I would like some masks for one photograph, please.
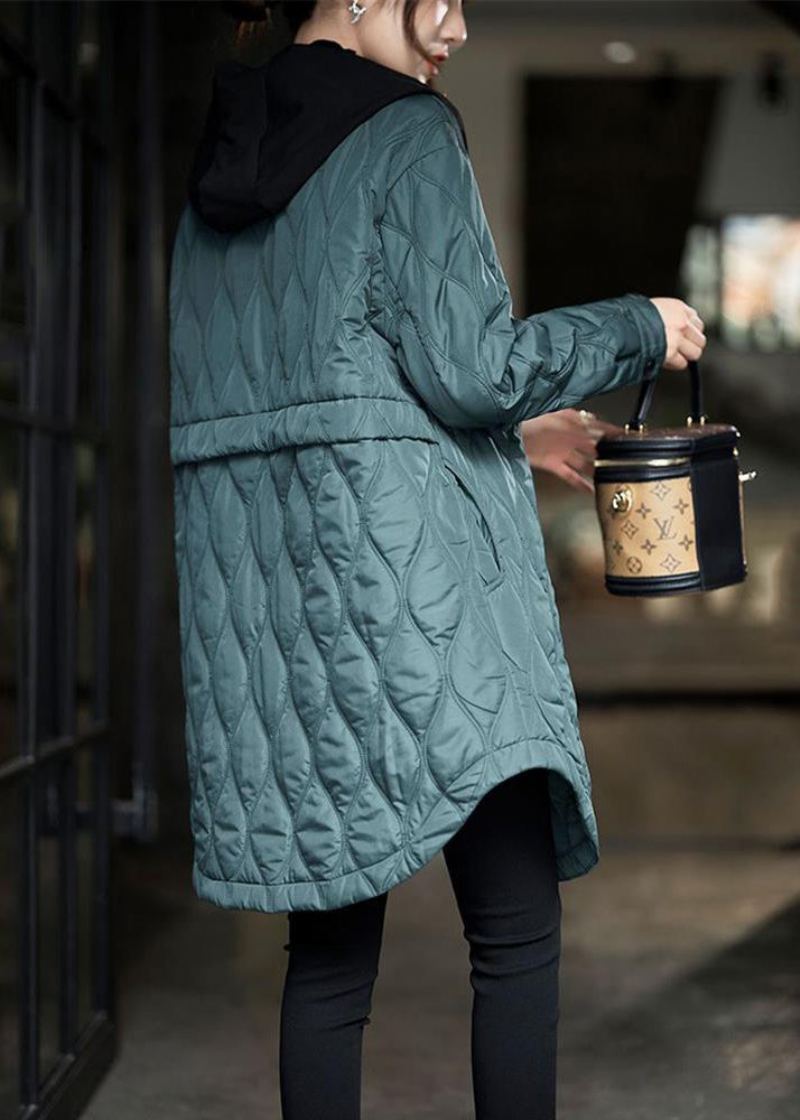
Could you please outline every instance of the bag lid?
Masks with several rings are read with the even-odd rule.
[[[596,458],[625,458],[638,459],[661,455],[665,456],[695,454],[714,450],[734,447],[740,435],[739,429],[730,423],[705,423],[671,427],[666,426],[627,431],[619,434],[602,436],[596,443]]]
[[[601,437],[596,444],[596,458],[622,458],[634,460],[658,456],[692,455],[734,447],[741,432],[732,424],[708,422],[703,411],[702,379],[697,361],[689,359],[688,364],[690,375],[690,413],[684,426],[647,428],[644,422],[655,387],[656,377],[650,378],[642,383],[634,412],[623,433]]]

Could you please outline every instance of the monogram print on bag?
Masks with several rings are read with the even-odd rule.
[[[655,523],[659,529],[659,539],[672,539],[677,535],[673,530],[673,524],[674,518],[670,517],[661,519],[657,518],[654,518]]]
[[[625,533],[628,538],[632,538],[638,531],[638,528],[628,519],[622,527],[622,532]]]
[[[639,577],[671,575],[697,572],[699,568],[695,544],[695,529],[690,475],[652,481],[634,482],[596,482],[596,503],[601,522],[605,547],[606,573]]]

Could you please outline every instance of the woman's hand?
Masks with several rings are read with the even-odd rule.
[[[601,436],[621,432],[620,426],[599,419],[590,411],[567,408],[523,420],[520,425],[524,449],[531,466],[544,469],[562,479],[575,489],[594,493],[593,475],[597,441]]]
[[[667,297],[649,297],[660,313],[664,323],[667,342],[666,356],[662,364],[663,368],[675,370],[685,370],[688,366],[688,360],[698,360],[705,349],[707,340],[703,330],[704,323],[694,308],[677,298]]]
[[[624,430],[619,426],[599,419],[592,413],[582,409],[567,408],[521,421],[520,427],[523,444],[529,463],[552,473],[576,489],[594,493],[593,475],[597,440],[607,434],[618,434]],[[690,359],[699,360],[707,343],[703,321],[694,308],[676,297],[649,297],[663,318],[667,344],[663,368],[675,370],[686,370]]]

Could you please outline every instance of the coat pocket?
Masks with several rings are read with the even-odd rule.
[[[473,545],[473,553],[475,565],[485,591],[491,591],[500,586],[505,577],[505,569],[488,519],[483,511],[481,503],[460,472],[442,457],[443,476],[446,482],[458,496],[467,526],[472,526],[475,531],[470,534]]]

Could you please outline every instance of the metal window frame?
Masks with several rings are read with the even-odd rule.
[[[77,45],[81,3],[77,0],[58,6],[68,28],[68,42],[55,47],[65,52],[68,89],[59,89],[42,73],[36,50],[47,30],[48,6],[37,0],[27,10],[31,35],[26,45],[0,27],[0,57],[18,81],[21,98],[20,157],[26,216],[24,256],[28,342],[17,402],[0,403],[0,426],[19,446],[19,497],[17,663],[17,753],[0,764],[0,788],[18,812],[17,910],[19,1059],[18,1116],[27,1119],[76,1117],[113,1060],[116,1051],[115,996],[111,971],[111,922],[112,730],[109,720],[109,295],[111,270],[112,174],[109,139],[82,117],[77,85]],[[94,451],[92,510],[96,536],[94,560],[92,725],[76,732],[77,606],[75,598],[76,447],[87,443]],[[58,847],[58,1058],[49,1070],[40,1070],[41,1017],[40,841],[49,834]],[[91,380],[96,414],[90,421],[76,416],[83,257],[81,228],[83,152],[89,155],[100,193],[89,274],[95,281]],[[66,291],[54,291],[45,267],[44,158],[46,115],[66,144],[66,203],[63,214]],[[91,1015],[84,1025],[78,1019],[78,889],[77,836],[82,827],[91,835],[90,931]],[[99,4],[102,97],[110,93],[112,40],[107,10]],[[77,804],[77,762],[82,751],[90,753],[92,798],[88,805]],[[56,303],[66,330],[60,335],[53,330]]]

